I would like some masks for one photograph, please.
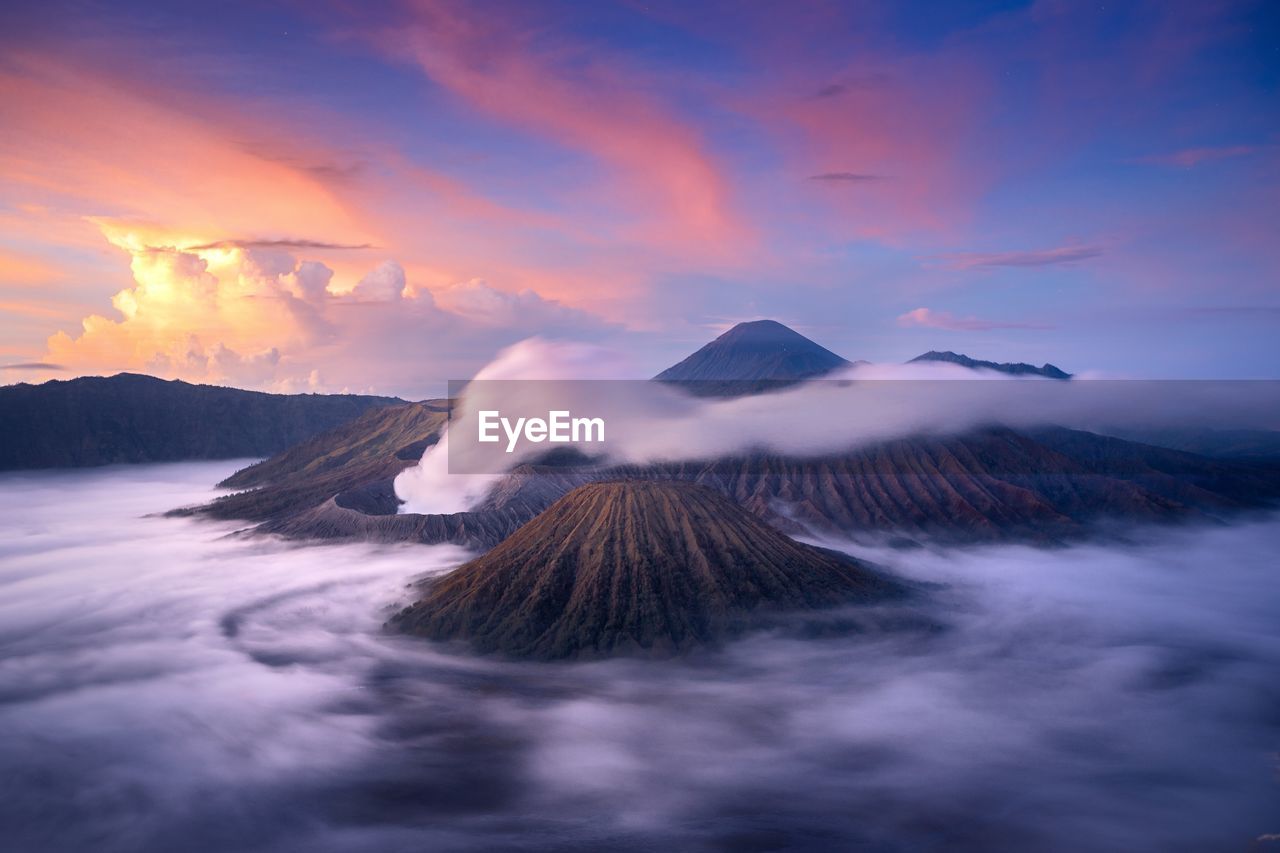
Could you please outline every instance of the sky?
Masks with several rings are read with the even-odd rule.
[[[1280,11],[1267,2],[616,2],[290,2],[286,3],[16,2],[0,9],[0,384],[124,371],[278,391],[366,391],[419,397],[442,393],[446,380],[470,376],[504,347],[532,336],[608,345],[628,354],[637,377],[657,372],[741,319],[777,318],[849,359],[900,362],[933,348],[1115,377],[1280,378]]]

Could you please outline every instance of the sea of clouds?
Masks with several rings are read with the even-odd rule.
[[[410,594],[410,580],[453,567],[467,555],[450,547],[301,546],[233,535],[234,526],[152,514],[207,498],[235,463],[208,463],[0,477],[0,819],[5,850],[20,853],[188,851],[711,850],[988,850],[1091,851],[1268,849],[1267,834],[1280,832],[1280,632],[1276,631],[1280,521],[1138,531],[1128,544],[857,552],[932,587],[917,607],[937,628],[805,639],[761,634],[685,661],[544,665],[474,659],[383,632],[382,623]]]
[[[1174,428],[1280,430],[1280,382],[1081,379],[1066,381],[1019,377],[947,364],[857,365],[829,377],[759,394],[731,398],[694,396],[670,384],[624,378],[630,369],[621,355],[605,347],[532,338],[506,348],[469,383],[452,391],[458,396],[444,439],[426,450],[419,464],[399,473],[394,484],[405,513],[449,513],[467,510],[513,465],[544,455],[552,445],[522,441],[510,453],[505,433],[495,444],[478,442],[481,411],[496,412],[514,423],[518,417],[547,417],[552,410],[604,421],[605,442],[577,445],[583,453],[622,464],[710,458],[759,450],[792,455],[839,453],[901,436],[956,434],[991,425],[1025,428],[1060,426],[1117,434]]]

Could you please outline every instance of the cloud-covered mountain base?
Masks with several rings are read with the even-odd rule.
[[[928,612],[943,629],[794,638],[756,634],[715,654],[674,662],[613,661],[578,665],[511,664],[443,654],[427,643],[384,634],[380,627],[413,578],[460,563],[463,553],[449,547],[294,546],[225,536],[232,526],[143,515],[209,497],[206,486],[234,470],[235,464],[203,464],[4,477],[0,484],[0,731],[0,815],[8,849],[20,851],[353,851],[541,849],[820,850],[1243,850],[1276,824],[1280,643],[1274,631],[1280,522],[1156,532],[1129,545],[862,553],[913,579],[939,583]]]

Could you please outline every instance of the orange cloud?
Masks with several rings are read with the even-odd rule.
[[[381,257],[418,254],[413,267],[423,268],[422,254],[440,250],[432,276],[419,281],[423,305],[433,302],[422,282],[441,287],[475,275],[471,257],[485,257],[483,239],[462,247],[457,235],[477,221],[511,227],[556,225],[488,203],[457,182],[429,173],[389,151],[377,159],[391,174],[369,180],[341,177],[307,164],[337,162],[339,153],[299,142],[285,113],[273,114],[271,124],[260,124],[216,100],[125,78],[93,74],[49,60],[14,55],[0,70],[0,111],[7,117],[0,138],[0,227],[23,251],[0,254],[1,312],[29,319],[18,329],[33,343],[72,316],[88,313],[72,304],[101,304],[102,285],[118,290],[110,302],[120,317],[93,310],[73,329],[49,337],[46,357],[78,372],[146,370],[187,378],[267,386],[301,369],[287,359],[324,336],[321,312],[310,309],[303,267],[289,258],[280,269],[262,268],[300,250],[325,259],[354,254],[330,266],[322,290],[351,291]],[[57,284],[62,308],[32,298],[29,289]],[[264,361],[272,351],[285,354],[275,366]],[[493,234],[484,227],[471,229],[480,236]],[[349,251],[370,244],[379,249]]]
[[[37,288],[58,280],[62,277],[60,271],[54,266],[40,259],[26,255],[0,250],[0,283],[7,288]]]
[[[791,164],[792,181],[821,209],[836,212],[821,219],[819,227],[830,235],[899,243],[916,234],[954,236],[968,223],[977,191],[990,177],[989,168],[967,148],[988,88],[979,67],[957,56],[943,54],[927,58],[877,56],[867,48],[856,64],[836,70],[825,84],[818,85],[812,75],[785,77],[758,94],[733,98],[737,107],[774,133]],[[945,89],[934,84],[937,79],[947,79]]]
[[[740,226],[729,211],[724,181],[694,131],[674,118],[658,102],[601,69],[590,84],[557,79],[555,63],[519,54],[493,72],[471,72],[447,51],[438,57],[439,70],[463,97],[480,97],[482,108],[593,154],[616,174],[599,186],[561,188],[571,214],[498,204],[455,179],[423,167],[385,143],[375,127],[356,133],[339,117],[328,123],[324,143],[312,141],[316,116],[299,117],[277,104],[265,122],[253,105],[219,97],[192,81],[130,72],[129,65],[84,69],[62,59],[15,55],[0,70],[0,108],[7,120],[0,138],[0,229],[43,267],[0,259],[0,284],[16,297],[11,276],[56,275],[68,284],[60,297],[83,305],[101,304],[106,293],[135,286],[116,254],[104,252],[98,223],[109,223],[122,248],[254,247],[304,250],[333,269],[333,291],[349,291],[376,261],[393,257],[411,272],[410,287],[425,292],[480,277],[504,293],[534,292],[617,319],[634,317],[654,270],[687,269],[690,262],[739,263],[745,258]],[[546,88],[545,104],[521,106],[523,86]],[[376,162],[377,169],[343,168],[343,163]]]
[[[104,82],[101,77],[45,61],[19,57],[7,70],[0,70],[0,102],[4,107],[6,127],[0,138],[0,185],[10,202],[145,221],[164,222],[194,239],[209,242],[248,234],[282,238],[294,236],[340,241],[377,242],[348,213],[339,198],[318,178],[307,170],[254,154],[243,138],[247,130],[228,119],[175,109],[135,88]]]
[[[49,338],[43,360],[75,373],[145,372],[166,377],[277,390],[440,391],[447,378],[469,375],[502,346],[529,335],[564,333],[575,338],[610,331],[599,319],[529,292],[507,295],[476,280],[445,289],[448,305],[438,305],[430,290],[411,287],[405,269],[393,259],[369,265],[349,289],[333,288],[334,271],[319,261],[303,260],[277,246],[263,248],[226,244],[187,246],[187,235],[103,219],[97,223],[109,243],[129,257],[132,283],[111,298],[117,317],[89,314],[74,334],[62,330]]]
[[[633,217],[637,209],[648,211],[645,221],[632,225],[634,238],[653,239],[702,255],[730,255],[743,249],[748,230],[732,209],[728,183],[697,132],[654,96],[641,75],[634,70],[624,73],[613,60],[593,54],[586,46],[561,42],[549,47],[535,47],[533,36],[494,16],[477,14],[467,6],[441,0],[416,4],[410,27],[377,37],[386,48],[409,55],[433,80],[482,112],[591,156],[615,171],[606,194],[613,208]]]
[[[30,317],[57,319],[63,317],[65,312],[47,304],[31,301],[0,301],[0,313],[7,313]]]
[[[307,322],[305,303],[292,294],[290,276],[297,276],[297,265],[237,248],[190,251],[152,247],[151,241],[173,239],[154,230],[147,232],[105,220],[100,225],[110,244],[129,253],[134,283],[111,298],[120,320],[96,314],[84,318],[78,336],[58,332],[48,339],[48,359],[77,371],[144,370],[177,377],[255,384],[262,382],[261,360],[283,346],[297,345],[317,336],[319,325]],[[247,360],[256,370],[247,380],[239,362]]]

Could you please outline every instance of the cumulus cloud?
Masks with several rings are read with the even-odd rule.
[[[389,259],[359,280],[352,292],[356,297],[377,301],[390,301],[398,299],[402,296],[406,283],[405,271],[399,263]]]
[[[227,383],[249,387],[269,385],[274,382],[281,359],[280,351],[275,347],[253,354],[242,354],[221,343],[205,348],[195,336],[188,336],[186,351],[174,351],[156,354],[146,365],[146,372],[164,376],[201,376],[217,383]]]
[[[58,332],[48,340],[46,360],[80,373],[111,373],[123,370],[149,371],[161,376],[273,390],[381,391],[409,396],[441,395],[447,380],[470,376],[502,347],[538,332],[590,339],[618,330],[590,314],[545,299],[531,289],[509,294],[477,279],[442,289],[441,305],[429,289],[413,286],[402,264],[392,258],[343,282],[327,263],[301,257],[278,243],[249,247],[245,241],[194,241],[148,231],[137,226],[104,220],[98,223],[110,243],[130,256],[133,283],[112,298],[118,318],[96,314],[83,319],[79,333]],[[185,249],[157,247],[183,244],[199,246]]]
[[[562,335],[590,323],[590,315],[554,300],[547,299],[529,289],[514,293],[498,290],[482,279],[472,279],[435,292],[436,300],[442,307],[477,323],[492,327],[504,327],[521,326],[539,329],[539,334],[549,336]]]
[[[313,267],[300,269],[292,257],[281,250],[213,249],[196,252],[153,248],[138,241],[134,232],[105,226],[104,231],[113,245],[130,252],[133,286],[116,293],[111,302],[121,317],[117,321],[97,314],[85,318],[79,336],[59,332],[48,340],[49,359],[78,371],[143,369],[169,376],[258,386],[269,384],[282,360],[281,351],[311,345],[325,338],[328,327],[315,306],[294,294],[315,299],[317,282],[324,272]]]
[[[920,307],[900,315],[895,322],[901,327],[922,327],[962,331],[978,331],[1002,329],[1050,329],[1055,327],[1045,324],[986,320],[971,316],[959,317],[947,312],[935,311],[925,307]]]
[[[285,276],[285,282],[291,293],[299,298],[311,302],[321,301],[328,293],[328,286],[333,276],[333,271],[323,263],[314,261],[303,261],[292,271]]]

